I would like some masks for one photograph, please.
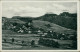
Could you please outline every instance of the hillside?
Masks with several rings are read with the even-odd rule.
[[[18,19],[14,19],[5,17],[2,17],[2,28],[4,29],[8,29],[11,24],[13,23],[24,24],[25,24],[25,22]]]
[[[7,22],[8,23],[17,23],[24,24],[25,22],[18,19],[15,19],[3,17],[2,20],[3,23]]]
[[[34,20],[39,20],[48,21],[52,23],[54,23],[67,28],[77,30],[77,14],[76,13],[72,14],[67,12],[64,12],[58,15],[54,14],[44,14],[44,15],[37,18]]]
[[[52,13],[47,13],[41,16],[35,18],[31,17],[26,17],[28,16],[24,17],[18,16],[14,16],[11,18],[15,19],[18,19],[22,21],[26,22],[34,20],[38,20],[47,21],[53,23],[54,23],[63,27],[75,30],[77,30],[77,13],[75,13],[63,12],[64,13],[60,13],[59,15]]]
[[[33,22],[33,26],[36,27],[42,28],[46,30],[52,30],[59,33],[69,33],[70,34],[75,32],[75,30],[69,29],[58,25],[53,23],[51,23],[47,21],[35,20]],[[51,27],[47,27],[46,25],[48,25],[49,23]]]
[[[77,14],[75,14],[77,13],[73,14],[66,12],[61,13],[60,15],[52,14],[47,14],[49,13],[42,15],[44,16],[36,17],[38,18],[27,17],[13,16],[12,18],[2,17],[2,22],[3,26],[1,27],[6,28],[8,28],[11,23],[25,24],[29,22],[33,22],[33,25],[32,23],[33,27],[37,28],[41,28],[45,30],[46,31],[47,30],[51,30],[62,33],[72,33],[76,31],[77,29]]]
[[[48,30],[52,30],[59,33],[70,33],[70,34],[74,32],[75,32],[75,30],[69,29],[61,26],[54,23],[48,22],[49,21],[36,20],[31,21],[34,23],[32,23],[33,27],[37,28],[41,28],[45,30],[45,31]],[[5,18],[4,17],[2,22],[4,22],[2,23],[6,25],[3,25],[3,29],[4,27],[7,28],[8,28],[12,22],[13,23],[23,24],[27,23],[18,19],[14,19],[10,18],[12,19]],[[8,24],[6,24],[6,23],[7,23]]]

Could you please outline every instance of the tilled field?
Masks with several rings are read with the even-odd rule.
[[[3,35],[2,40],[3,43],[2,44],[2,49],[5,50],[55,50],[66,49],[68,49],[63,46],[62,45],[64,44],[72,44],[72,40],[60,40],[54,39],[54,40],[59,42],[59,44],[63,44],[59,47],[60,48],[50,47],[49,47],[41,45],[38,45],[38,41],[40,37],[38,36],[40,35],[34,34],[20,34],[14,33],[16,34],[12,33],[14,34],[9,33],[11,34],[6,33],[8,34],[4,33],[3,33],[2,37]],[[35,42],[35,46],[33,48],[31,45],[31,41],[34,40]],[[14,38],[14,43],[12,43],[11,39]],[[22,41],[25,41],[24,45],[22,45]],[[4,39],[6,39],[6,42],[4,42]]]

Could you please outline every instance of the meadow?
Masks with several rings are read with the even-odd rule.
[[[23,34],[14,32],[10,30],[3,30],[3,33],[2,37],[3,35],[2,40],[3,43],[2,44],[2,49],[5,50],[60,50],[65,49],[63,50],[69,49],[65,47],[70,44],[72,44],[72,40],[62,40],[54,39],[54,40],[59,42],[60,45],[59,48],[52,47],[48,47],[43,45],[39,45],[38,42],[39,38],[40,38],[38,34]],[[34,40],[35,40],[35,46],[33,47],[31,47],[31,41]],[[14,42],[13,44],[11,41],[11,40],[13,37],[15,41]],[[25,42],[23,46],[22,44],[22,40],[23,41]],[[4,39],[6,39],[6,42],[4,42]],[[64,46],[65,44],[66,46]]]

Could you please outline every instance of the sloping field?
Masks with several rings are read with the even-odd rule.
[[[2,34],[17,34],[17,33],[10,30],[2,30]]]
[[[8,21],[21,24],[25,24],[25,22],[18,19],[8,19]]]
[[[18,19],[14,19],[8,18],[3,18],[3,23],[8,22],[6,23],[10,22],[15,23],[15,22],[20,24],[24,24],[25,22]]]
[[[51,23],[47,21],[44,21],[36,20],[34,21],[33,22],[33,26],[36,27],[42,28],[46,30],[52,30],[59,33],[68,33],[73,34],[71,33],[75,32],[75,30],[69,29],[58,25],[53,23]],[[46,25],[49,24],[52,26],[50,28],[45,26]]]

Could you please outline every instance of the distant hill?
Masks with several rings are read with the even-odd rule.
[[[5,22],[8,23],[15,23],[16,22],[17,23],[24,24],[25,22],[18,19],[14,19],[10,18],[2,17],[2,22],[5,23]]]
[[[31,21],[35,18],[29,17],[25,17],[17,16],[13,16],[12,19],[18,19],[22,21],[27,22]]]
[[[46,14],[35,19],[35,20],[39,20],[48,21],[52,23],[54,23],[64,27],[72,29],[77,30],[77,13],[72,14],[67,12],[64,12],[59,15],[53,14]]]

